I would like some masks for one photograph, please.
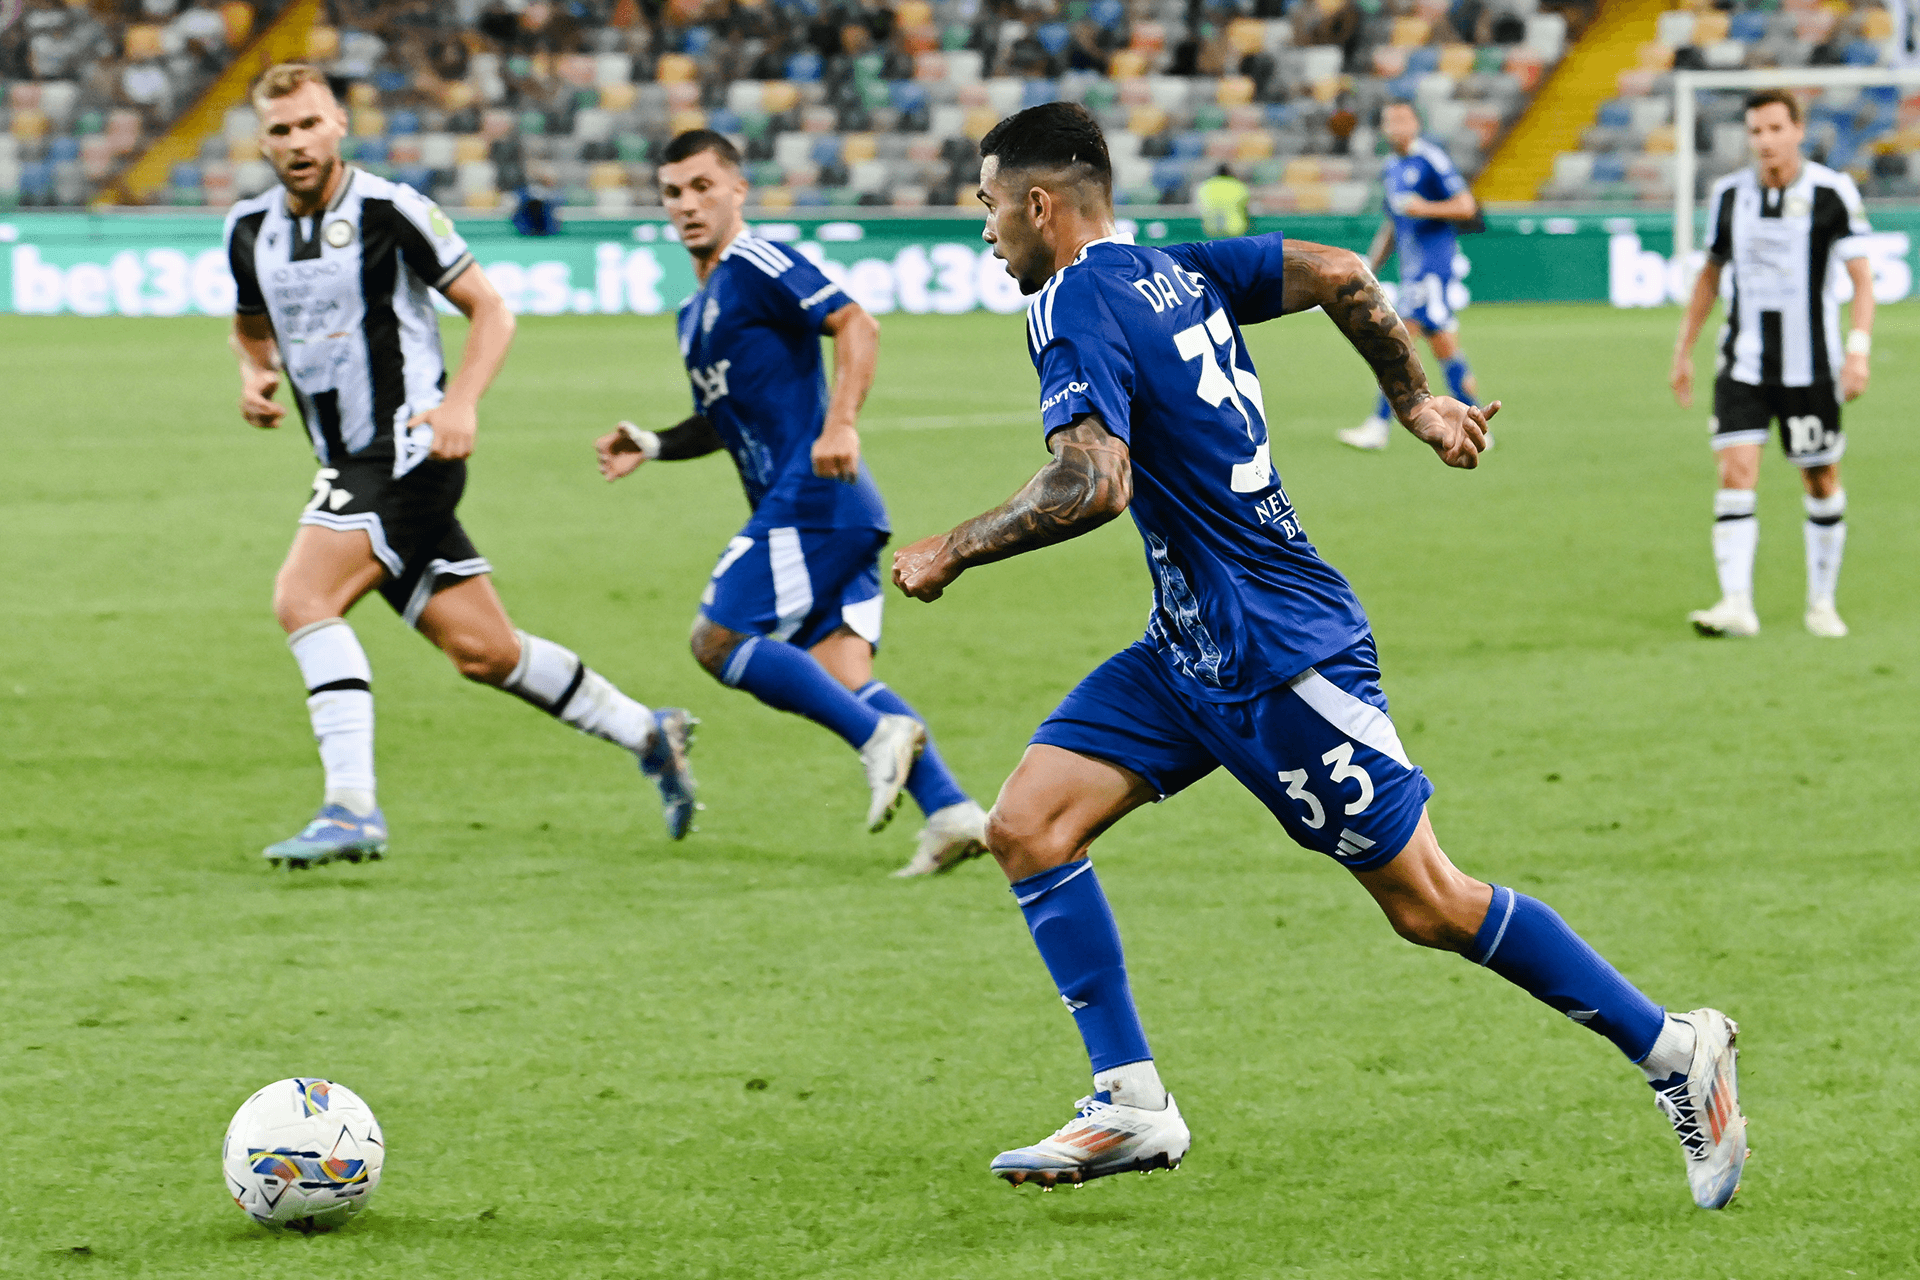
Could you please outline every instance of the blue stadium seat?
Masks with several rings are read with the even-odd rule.
[[[1021,105],[1022,109],[1040,105],[1061,99],[1056,82],[1043,79],[1032,79],[1024,82],[1023,93]]]
[[[1628,104],[1619,100],[1613,100],[1603,104],[1598,113],[1598,122],[1601,126],[1611,128],[1630,128],[1633,122],[1632,112]]]
[[[815,53],[799,53],[790,56],[786,63],[786,78],[791,81],[802,83],[819,82],[822,71],[822,59]]]

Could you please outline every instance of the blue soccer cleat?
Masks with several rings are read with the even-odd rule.
[[[670,839],[681,840],[691,831],[697,807],[696,798],[697,785],[689,770],[687,756],[699,720],[683,708],[662,708],[654,712],[656,732],[647,750],[638,756],[640,771],[657,785],[662,799],[664,820]]]
[[[1737,1024],[1718,1010],[1707,1008],[1670,1016],[1692,1025],[1697,1036],[1688,1072],[1652,1082],[1657,1103],[1672,1124],[1683,1148],[1690,1190],[1698,1207],[1715,1210],[1726,1207],[1738,1189],[1745,1159],[1750,1154],[1746,1138],[1746,1119],[1740,1109],[1737,1092]]]
[[[310,868],[343,859],[350,862],[381,859],[387,847],[387,826],[379,808],[363,819],[339,804],[326,804],[299,834],[264,849],[263,854],[275,868],[285,862],[290,869]]]
[[[1077,1185],[1095,1178],[1125,1172],[1150,1173],[1158,1169],[1177,1169],[1191,1147],[1191,1135],[1171,1095],[1163,1109],[1153,1110],[1111,1103],[1098,1096],[1079,1099],[1074,1118],[1041,1143],[1001,1153],[991,1163],[989,1171],[1016,1186],[1033,1180],[1049,1191],[1062,1182]]]

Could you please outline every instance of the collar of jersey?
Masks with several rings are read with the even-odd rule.
[[[1084,258],[1090,249],[1100,244],[1122,244],[1117,235],[1097,238],[1084,244],[1076,258],[1076,262]]]
[[[349,164],[346,168],[346,177],[335,197],[320,213],[330,213],[339,209],[344,202],[359,172],[357,167]],[[296,215],[293,215],[286,201],[286,190],[282,186],[282,211],[291,220],[297,220]]]

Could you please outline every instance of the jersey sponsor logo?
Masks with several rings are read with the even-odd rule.
[[[428,224],[431,231],[435,236],[444,239],[452,237],[454,233],[454,227],[450,220],[437,205],[429,205],[428,216]]]
[[[1066,388],[1045,399],[1042,403],[1041,407],[1043,414],[1063,401],[1070,395],[1086,392],[1089,388],[1089,384],[1082,382],[1070,382]]]
[[[354,227],[350,222],[343,218],[334,220],[326,225],[323,235],[326,243],[335,248],[344,248],[354,239]]]
[[[338,261],[320,259],[289,263],[275,268],[269,275],[270,282],[277,284],[291,282],[308,282],[319,278],[338,276],[344,268]]]
[[[715,401],[728,395],[728,373],[731,363],[730,359],[723,359],[703,368],[689,369],[689,376],[701,398],[701,408],[706,408]]]

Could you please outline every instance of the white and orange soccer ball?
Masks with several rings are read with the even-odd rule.
[[[224,1140],[222,1158],[227,1189],[237,1205],[259,1223],[308,1231],[341,1225],[363,1211],[380,1181],[384,1154],[383,1136],[379,1123],[366,1103],[347,1087],[321,1078],[292,1078],[271,1083],[248,1098],[235,1113]]]

